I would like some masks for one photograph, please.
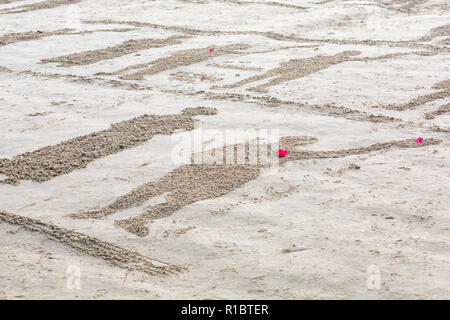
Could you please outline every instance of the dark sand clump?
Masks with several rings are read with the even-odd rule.
[[[109,129],[82,136],[51,146],[44,147],[35,151],[22,154],[10,159],[0,159],[0,173],[5,174],[9,177],[3,182],[18,185],[20,180],[46,181],[77,169],[84,168],[94,160],[134,147],[147,141],[157,134],[172,134],[176,129],[189,130],[194,130],[194,115],[212,115],[218,112],[215,108],[198,107],[184,109],[180,115],[144,115],[114,124]]]
[[[151,182],[141,185],[118,199],[106,207],[68,215],[71,217],[83,219],[88,218],[101,218],[121,210],[141,205],[153,197],[167,193],[165,196],[166,202],[145,208],[139,216],[116,221],[115,223],[126,230],[139,236],[147,236],[149,231],[147,224],[151,221],[168,216],[186,205],[202,200],[215,198],[237,189],[246,183],[257,178],[266,164],[248,164],[248,149],[246,149],[246,164],[236,164],[236,154],[234,164],[190,164],[184,165],[172,171],[162,178],[155,182]],[[295,151],[296,147],[313,143],[318,139],[314,137],[289,137],[281,138],[280,146],[289,150],[288,156],[280,159],[280,163],[288,161],[313,159],[345,157],[352,155],[357,155],[394,148],[414,148],[438,144],[441,140],[433,139],[427,139],[421,144],[417,144],[414,139],[387,142],[379,143],[364,147],[332,151]]]
[[[50,239],[68,246],[75,249],[80,253],[103,259],[112,265],[132,271],[133,270],[144,272],[151,275],[165,275],[181,271],[183,268],[163,263],[156,262],[138,253],[114,245],[94,237],[60,227],[50,223],[46,223],[35,219],[0,211],[0,222],[21,226],[28,230],[38,232],[45,235]]]

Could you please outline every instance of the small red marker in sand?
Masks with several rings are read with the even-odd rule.
[[[202,75],[201,80],[202,81],[204,81],[206,78],[206,76]]]
[[[422,143],[424,139],[422,137],[418,137],[418,140],[417,138],[416,143],[421,144]]]
[[[288,152],[288,150],[279,149],[276,153],[279,157],[283,157],[287,156]]]
[[[214,51],[214,48],[209,48],[209,51],[212,52]]]

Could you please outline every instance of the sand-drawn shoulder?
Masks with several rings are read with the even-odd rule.
[[[166,217],[183,207],[192,203],[202,200],[215,198],[241,187],[246,183],[257,178],[267,165],[259,161],[255,164],[249,164],[249,148],[245,148],[245,164],[237,164],[237,146],[234,146],[234,152],[232,164],[186,164],[172,171],[157,181],[143,184],[118,199],[111,204],[101,208],[67,215],[72,218],[101,218],[112,214],[120,210],[142,205],[146,201],[156,196],[165,194],[166,202],[148,207],[138,216],[116,221],[115,224],[130,232],[142,237],[147,236],[149,232],[147,224],[153,220]],[[291,151],[286,157],[280,159],[281,163],[288,161],[312,159],[345,157],[352,155],[357,155],[394,148],[414,148],[438,144],[441,140],[433,139],[428,139],[421,144],[417,144],[414,139],[392,141],[370,145],[366,147],[328,151],[296,151],[296,147],[316,142],[318,138],[305,136],[288,136],[280,139],[280,146]],[[272,150],[267,149],[268,156]],[[230,162],[225,159],[224,163]]]
[[[74,170],[84,168],[93,161],[139,145],[149,140],[156,134],[171,134],[176,130],[194,130],[195,115],[213,115],[218,113],[217,109],[205,107],[184,108],[180,114],[170,115],[151,115],[147,114],[111,125],[110,129],[92,133],[88,135],[82,136],[51,146],[44,147],[35,151],[21,154],[11,159],[0,159],[0,173],[9,176],[3,183],[18,185],[21,180],[31,180],[41,182],[49,180],[57,176],[69,173]]]

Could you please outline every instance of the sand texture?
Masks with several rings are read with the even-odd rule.
[[[447,0],[381,0],[357,1],[319,0],[156,0],[152,1],[86,0],[0,0],[0,265],[0,299],[450,299],[450,140],[450,7]],[[72,268],[79,270],[79,289],[68,286]],[[371,270],[379,270],[377,286],[373,287]],[[264,144],[269,132],[279,138],[274,143]],[[286,157],[276,155],[279,148],[288,150]]]

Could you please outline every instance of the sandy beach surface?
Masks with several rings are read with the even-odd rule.
[[[0,299],[450,299],[450,4],[444,0],[321,1],[287,0],[154,0],[0,0]],[[270,132],[278,134],[277,147],[288,150],[287,156],[278,158],[271,149],[264,155],[277,166],[252,162],[250,144],[255,141],[241,132]],[[193,152],[188,163],[177,161],[182,137],[192,137],[201,130],[203,155]],[[229,148],[244,158],[228,163]],[[227,132],[237,133],[232,143],[220,139]]]

